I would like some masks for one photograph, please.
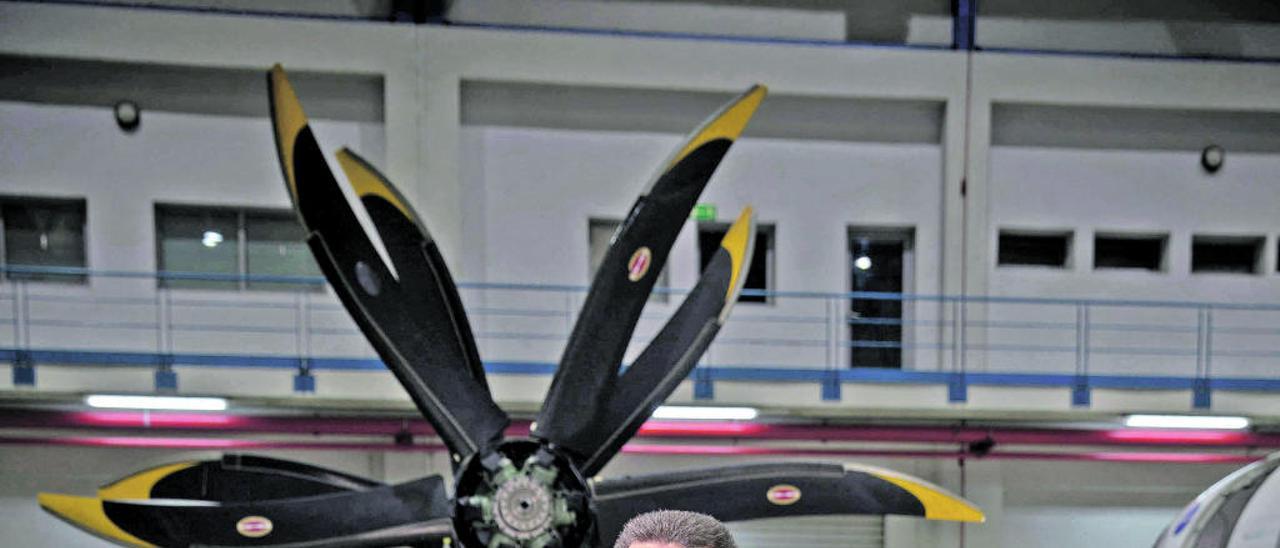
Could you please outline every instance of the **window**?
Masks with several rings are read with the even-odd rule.
[[[1119,234],[1097,233],[1094,240],[1094,269],[1138,269],[1160,271],[1165,269],[1165,250],[1167,246],[1168,236],[1164,234],[1155,235]]]
[[[170,288],[279,290],[320,289],[321,285],[290,282],[253,280],[255,276],[313,277],[321,275],[304,240],[304,230],[291,211],[250,210],[235,208],[165,205],[156,204],[157,249],[159,270],[172,275],[159,281],[161,286]],[[239,278],[221,279],[185,279],[183,274],[202,275],[213,274]]]
[[[243,217],[245,240],[245,272],[250,276],[322,276],[305,240],[306,234],[298,218],[292,211],[282,212],[256,212],[245,212]],[[247,282],[250,289],[269,289],[288,290],[297,288],[297,284],[285,282],[255,281],[251,279]]]
[[[593,280],[608,250],[614,234],[622,222],[615,219],[589,219],[589,263],[588,280]],[[655,290],[664,290],[670,287],[669,282],[669,269],[665,264],[655,283]],[[657,302],[668,302],[669,296],[666,291],[654,291],[650,296],[650,301]]]
[[[85,227],[86,219],[86,205],[83,199],[0,198],[0,217],[3,221],[3,262],[6,267],[68,268],[81,269],[86,267]],[[6,274],[9,279],[74,283],[85,283],[86,275],[82,273],[10,273]]]
[[[914,273],[913,228],[880,227],[850,227],[848,231],[850,290],[854,292],[902,293],[911,291]],[[849,304],[849,316],[850,366],[857,367],[901,368],[904,359],[903,344],[904,327],[909,311],[900,298],[852,298]]]
[[[1260,260],[1265,238],[1260,236],[1222,236],[1194,235],[1192,242],[1192,273],[1238,273],[1251,274],[1259,271]]]
[[[744,290],[768,291],[772,288],[774,275],[772,267],[774,247],[774,224],[757,224],[754,250],[751,263],[744,284]],[[705,268],[714,255],[731,225],[727,223],[698,223],[698,240],[700,263],[700,271]],[[762,295],[754,295],[740,294],[737,302],[769,302],[769,297]]]
[[[999,266],[1039,266],[1061,268],[1066,268],[1069,262],[1072,232],[1036,232],[1009,230],[1001,230],[998,239],[997,261]]]

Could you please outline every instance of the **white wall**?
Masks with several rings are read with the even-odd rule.
[[[87,200],[88,268],[103,270],[155,271],[154,207],[155,203],[186,203],[204,205],[289,209],[291,205],[279,173],[270,123],[267,119],[144,111],[142,127],[130,135],[117,129],[110,109],[79,106],[54,106],[0,102],[0,124],[7,129],[0,153],[0,187],[5,194],[18,195],[81,197]],[[385,142],[382,124],[315,120],[312,127],[327,153],[349,145],[376,165],[384,164]]]
[[[1104,290],[1091,283],[1092,273],[1048,273],[993,268],[994,234],[1003,223],[1079,226],[1082,245],[1098,223],[1126,226],[1131,218],[1185,220],[1198,192],[1190,179],[1178,204],[1155,212],[1139,193],[1117,193],[1116,177],[1176,179],[1184,170],[1153,151],[1119,162],[1111,154],[1071,150],[1053,154],[991,146],[993,104],[1002,103],[1278,112],[1280,72],[1270,66],[975,54],[971,86],[966,86],[967,56],[958,53],[501,31],[363,23],[252,18],[65,6],[6,4],[0,7],[0,52],[16,55],[259,70],[278,60],[300,70],[378,76],[384,85],[383,124],[316,123],[327,147],[349,144],[385,163],[385,171],[415,200],[461,280],[582,284],[586,281],[585,219],[622,213],[678,136],[670,134],[462,126],[463,81],[728,93],[749,82],[767,82],[778,96],[836,101],[899,101],[942,105],[939,145],[745,137],[706,194],[726,216],[749,201],[778,229],[778,289],[836,291],[846,288],[844,226],[885,224],[916,227],[915,291],[1007,295],[1130,296],[1136,292],[1164,299],[1191,293],[1229,300],[1266,300],[1274,291],[1271,275],[1245,280],[1213,276],[1180,278],[1175,270],[1151,284],[1145,275],[1108,274]],[[145,112],[142,133],[126,137],[113,128],[102,109],[8,104],[1,111],[19,129],[0,140],[4,192],[82,193],[90,198],[91,268],[145,268],[153,259],[149,202],[162,201],[286,204],[271,155],[265,120]],[[747,341],[768,334],[822,341],[828,334],[759,320],[782,312],[821,317],[826,309],[781,304],[740,307],[721,339]],[[723,364],[809,365],[845,362],[824,344],[786,349],[720,344],[708,359]],[[1268,170],[1273,160],[1232,153],[1215,189],[1232,188],[1233,203],[1264,204],[1274,194],[1249,179]],[[321,393],[399,398],[399,391],[384,373],[330,373]],[[240,371],[263,379],[258,383],[219,383],[216,369],[188,374],[201,389],[265,395],[288,389],[287,371]],[[967,356],[970,370],[1071,370],[1070,353],[1018,356],[1005,365],[979,352]],[[943,407],[931,387],[878,387],[863,398],[858,386],[849,389],[871,405]],[[489,358],[552,360],[559,354],[559,341],[518,345],[490,338],[481,341]],[[1067,407],[1066,398],[1045,400],[1034,390],[992,389],[989,402],[1002,408]],[[104,339],[80,333],[45,334],[44,342],[95,347],[141,345],[118,332]],[[1185,357],[1125,361],[1134,372],[1187,374]],[[693,283],[691,231],[677,244],[673,286]],[[369,355],[357,335],[317,339],[317,353]],[[292,340],[236,341],[239,348],[271,353],[292,352]],[[922,351],[907,361],[927,370],[953,367],[946,355]],[[83,374],[47,374],[59,390],[91,389]],[[1215,372],[1266,373],[1252,364],[1219,361]],[[648,312],[638,340],[658,326],[669,305]],[[1220,200],[1220,228],[1235,230],[1246,217],[1226,216],[1230,202]],[[127,180],[138,195],[127,201],[102,179]],[[766,397],[747,386],[725,385],[724,392],[749,400]],[[568,330],[560,321],[516,325],[556,333]],[[811,404],[816,384],[784,387]],[[493,333],[512,326],[478,318],[481,332]],[[917,342],[940,342],[948,333],[915,332]],[[218,350],[224,342],[190,340],[193,349]],[[147,376],[133,371],[110,386],[127,386]],[[1249,206],[1253,222],[1264,223],[1266,206]],[[529,378],[499,393],[528,393]],[[935,319],[936,308],[916,307],[917,318]],[[53,124],[33,137],[23,127]],[[1075,172],[1094,181],[1083,186],[1070,180]],[[572,312],[577,302],[544,304]],[[338,311],[323,321],[346,326]],[[49,155],[63,149],[75,162]],[[1251,326],[1267,320],[1235,318]]]
[[[991,295],[1245,303],[1272,303],[1280,299],[1280,278],[1276,271],[1276,235],[1280,228],[1273,205],[1280,202],[1280,187],[1274,184],[1280,156],[1261,153],[1230,153],[1230,162],[1215,176],[1202,173],[1198,151],[1120,150],[999,146],[991,149],[990,230],[984,243],[991,258]],[[1189,309],[1092,308],[1089,321],[1100,324],[1144,324],[1164,327],[1166,331],[1147,332],[1095,330],[1091,334],[1091,346],[1184,350],[1186,355],[1109,355],[1101,353],[1091,356],[1091,372],[1111,374],[1144,374],[1190,376],[1196,371],[1197,310]],[[1272,323],[1278,313],[1214,310],[1213,372],[1220,375],[1267,376],[1271,362],[1262,355],[1251,358],[1230,354],[1244,352],[1264,352],[1280,342],[1271,333],[1230,333],[1231,329]],[[1068,268],[1005,266],[995,265],[998,232],[1003,229],[1070,231],[1074,234]],[[1190,273],[1192,235],[1264,236],[1259,274]],[[1094,269],[1093,238],[1098,233],[1168,234],[1165,271]],[[1074,345],[1075,310],[1073,306],[1042,307],[992,305],[991,314],[995,319],[1054,321],[1067,324],[1065,329],[1039,331],[990,329],[987,341]],[[1059,352],[1033,356],[988,354],[990,367],[1006,370],[1025,368],[1027,360],[1048,370],[1069,371],[1074,366],[1075,354]]]
[[[774,224],[774,290],[841,292],[849,290],[847,228],[851,225],[914,228],[916,236],[915,277],[907,282],[907,292],[936,293],[940,291],[941,155],[937,145],[857,143],[750,138],[749,133],[731,149],[699,201],[716,204],[722,220],[731,220],[743,206],[754,205],[759,222]],[[470,202],[471,215],[485,218],[486,281],[586,285],[589,281],[587,226],[590,218],[621,218],[682,136],[640,133],[492,127],[464,128],[464,185],[484,195]],[[827,366],[826,347],[770,347],[718,344],[712,355],[716,364],[803,366]],[[826,325],[740,322],[730,322],[721,337],[727,340],[755,337],[822,339]],[[691,288],[698,279],[696,228],[690,221],[674,247],[668,268],[672,288]],[[827,303],[821,300],[781,298],[770,304],[743,303],[734,310],[737,318],[789,315],[823,317]],[[638,341],[655,332],[675,309],[678,299],[666,305],[650,305]],[[558,343],[542,351],[548,361],[558,357]],[[496,349],[497,355],[530,349],[526,346]],[[930,356],[920,356],[920,364],[931,367]],[[563,325],[549,331],[563,333]]]

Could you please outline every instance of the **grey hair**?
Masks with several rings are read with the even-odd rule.
[[[635,542],[657,542],[674,544],[689,548],[738,548],[726,527],[712,516],[693,512],[669,510],[659,510],[638,515],[627,522],[614,545],[614,548],[630,548]]]

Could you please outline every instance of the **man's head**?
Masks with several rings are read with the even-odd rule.
[[[628,521],[613,548],[737,548],[726,527],[714,518],[705,514],[683,511],[660,510],[639,515]]]

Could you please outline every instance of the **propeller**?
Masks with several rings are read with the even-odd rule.
[[[765,96],[764,86],[754,86],[711,116],[664,163],[616,233],[590,289],[530,438],[502,438],[509,417],[493,402],[465,311],[439,250],[408,201],[371,164],[345,148],[335,154],[355,202],[333,176],[281,66],[268,73],[272,118],[283,177],[318,264],[349,313],[447,446],[455,463],[452,496],[437,475],[393,486],[309,465],[260,457],[229,455],[219,460],[177,463],[148,469],[101,488],[97,497],[40,494],[43,509],[106,540],[132,546],[282,546],[297,547],[426,545],[447,540],[472,548],[566,548],[610,545],[624,523],[638,513],[659,508],[695,510],[729,521],[766,517],[833,514],[895,514],[954,521],[982,521],[982,513],[967,502],[925,481],[891,471],[850,465],[787,463],[746,465],[588,481],[600,471],[690,372],[726,321],[744,283],[754,247],[754,211],[748,206],[732,224],[691,292],[650,343],[624,371],[620,363],[641,312],[679,232],[706,184]],[[367,231],[353,203],[359,206],[373,228]]]
[[[442,478],[433,476],[397,485],[303,497],[225,503],[194,500],[122,500],[50,494],[41,494],[38,501],[43,509],[104,539],[130,546],[296,546],[319,547],[364,546],[391,546],[422,542],[447,536],[451,533],[450,509]]]
[[[628,520],[641,513],[662,509],[694,511],[707,514],[726,522],[772,517],[845,514],[901,515],[948,521],[981,522],[985,519],[980,510],[957,496],[925,481],[888,470],[865,466],[810,463],[786,463],[782,464],[752,464],[595,481],[592,486],[597,508],[600,546],[610,546]]]
[[[588,435],[597,445],[582,462],[581,469],[588,477],[596,474],[640,428],[653,412],[684,380],[715,337],[726,320],[742,288],[754,249],[755,228],[753,210],[748,206],[728,231],[695,286],[672,317],[620,377],[615,390],[602,414],[589,425]]]
[[[595,454],[600,440],[596,419],[608,409],[617,383],[619,366],[642,310],[663,267],[671,247],[715,169],[746,126],[768,91],[758,84],[725,105],[693,132],[668,160],[636,202],[614,236],[590,288],[536,422],[534,435],[557,445],[582,460]]]
[[[383,485],[382,483],[323,468],[295,462],[250,455],[228,454],[217,460],[175,463],[141,471],[99,489],[98,497],[102,499],[181,499],[223,502],[242,502],[255,500],[300,497],[366,489]]]
[[[95,498],[41,493],[39,503],[43,509],[103,539],[128,546],[249,545],[292,546],[382,546],[424,542],[450,535],[449,499],[440,476],[436,475],[394,486],[311,465],[256,456],[228,454],[217,460],[182,462],[146,469],[100,488]]]
[[[491,397],[473,337],[454,284],[437,247],[407,201],[373,166],[346,149],[338,152],[339,161],[358,200],[378,233],[367,234],[331,171],[307,123],[303,110],[280,65],[275,65],[268,77],[276,142],[284,178],[297,211],[308,234],[308,242],[326,278],[369,341],[449,448],[455,464],[495,444],[510,421]],[[373,242],[380,241],[392,264],[386,264]]]

